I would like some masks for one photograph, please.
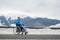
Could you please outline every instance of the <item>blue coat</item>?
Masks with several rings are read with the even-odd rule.
[[[19,25],[23,25],[23,22],[20,20],[18,19],[14,22]]]

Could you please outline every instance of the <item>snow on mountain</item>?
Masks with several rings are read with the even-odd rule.
[[[6,18],[4,17],[6,16],[0,16],[0,23],[3,25],[10,26],[10,24]]]
[[[60,23],[57,24],[52,26],[49,27],[53,27],[60,28]]]
[[[17,25],[13,24],[9,24],[12,26],[10,27],[15,27]]]
[[[0,20],[0,26],[5,26],[7,25],[3,25]]]
[[[1,22],[0,25],[1,26],[2,26]]]
[[[55,25],[55,24],[60,23],[60,21],[57,20],[48,19],[48,18],[46,19],[46,18],[41,18],[39,17],[39,18],[38,17],[36,18],[36,16],[34,16],[32,13],[31,14],[27,12],[21,12],[21,11],[17,11],[17,10],[2,10],[2,11],[0,11],[0,15],[2,17],[3,16],[3,18],[2,19],[0,18],[2,20],[5,22],[5,24],[10,24],[9,21],[11,22],[13,22],[15,18],[16,19],[19,16],[24,19],[24,23],[29,26],[29,25],[36,26],[38,25],[38,26],[41,26],[42,25],[43,26],[44,25],[45,26]],[[35,17],[35,20],[34,17]],[[31,17],[31,18],[30,17]],[[9,19],[9,20],[8,20]],[[7,22],[8,21],[8,22]],[[13,25],[14,26],[14,25]]]

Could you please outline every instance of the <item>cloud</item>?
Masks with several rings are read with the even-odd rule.
[[[24,12],[28,15],[30,16],[30,15],[34,16],[34,15],[38,17],[45,17],[55,19],[59,19],[60,20],[59,16],[60,18],[60,10],[59,12],[60,8],[60,0],[0,0],[0,12],[1,10],[4,11],[2,10],[10,9],[9,12],[10,10],[15,11],[13,10]]]
[[[21,17],[25,17],[29,16],[34,18],[34,16],[31,12],[31,14],[27,12],[18,11],[13,9],[3,9],[5,10],[0,10],[0,17],[2,15],[3,16],[10,17],[14,17],[15,18],[19,16]]]

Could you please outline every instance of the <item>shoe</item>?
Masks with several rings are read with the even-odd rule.
[[[25,32],[25,34],[26,36],[28,32]]]
[[[20,34],[23,35],[23,32]]]
[[[17,34],[20,34],[20,32],[17,32]]]

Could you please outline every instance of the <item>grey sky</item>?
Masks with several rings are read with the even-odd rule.
[[[60,18],[60,0],[0,0],[0,13],[2,11],[3,12],[5,10],[9,10],[5,12],[7,12],[12,10],[12,11],[16,10],[14,11],[20,11],[25,12],[26,15],[28,12],[29,16],[31,16],[29,15],[40,17],[45,17],[49,18],[58,19],[60,20],[59,16]],[[27,13],[26,14],[26,12],[27,12]]]

